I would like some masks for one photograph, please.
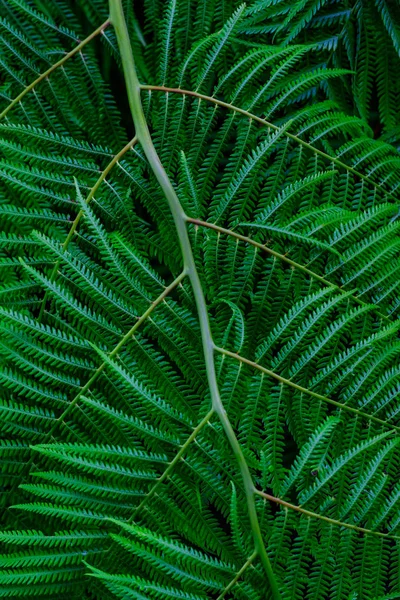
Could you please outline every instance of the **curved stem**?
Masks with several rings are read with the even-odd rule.
[[[61,66],[72,57],[76,54],[81,51],[83,47],[95,37],[104,31],[110,23],[110,20],[108,19],[72,50],[38,77],[32,83],[25,87],[23,91],[15,98],[10,103],[0,114],[0,119],[7,115],[10,110],[23,99],[23,97],[42,81],[48,77],[51,73]]]
[[[195,91],[178,88],[171,88],[163,86],[145,85],[141,85],[141,89],[145,90],[165,92],[166,93],[174,93],[191,96],[215,104],[224,108],[241,114],[254,121],[276,131],[281,129],[272,123],[248,111],[226,102],[221,101],[213,97],[205,95]],[[315,147],[298,136],[285,131],[283,133],[285,136],[332,163],[350,172],[357,177],[367,182],[374,187],[381,190],[383,194],[393,198],[397,205],[398,200],[394,194],[388,190],[385,190],[382,185],[371,180],[369,176],[365,175],[349,165]]]
[[[273,597],[277,600],[281,597],[275,577],[264,545],[255,505],[255,489],[247,463],[222,403],[217,382],[214,359],[215,346],[212,337],[205,298],[199,276],[196,267],[187,228],[187,219],[173,186],[161,162],[153,143],[143,110],[140,96],[141,88],[137,75],[130,41],[122,6],[121,0],[110,0],[110,18],[115,29],[123,66],[128,98],[137,136],[153,172],[167,199],[176,228],[182,253],[185,268],[191,283],[195,299],[199,319],[204,357],[213,410],[217,413],[239,464],[243,480],[251,525],[254,537],[255,547],[263,563],[271,589]]]

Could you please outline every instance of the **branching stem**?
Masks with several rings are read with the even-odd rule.
[[[153,143],[142,107],[141,98],[141,87],[137,75],[131,46],[121,0],[110,0],[110,18],[115,29],[123,66],[128,98],[138,140],[141,145],[152,170],[167,199],[176,228],[181,248],[184,265],[191,283],[195,299],[199,319],[207,378],[211,396],[213,410],[217,413],[238,462],[243,480],[250,520],[255,546],[264,566],[273,597],[277,600],[281,598],[277,583],[264,545],[255,504],[255,489],[249,469],[241,448],[222,403],[216,377],[214,357],[215,346],[212,337],[204,294],[195,263],[187,228],[187,219],[173,186],[161,162]]]
[[[222,101],[210,96],[204,95],[196,91],[188,90],[180,88],[171,88],[163,86],[147,85],[140,85],[141,89],[146,90],[157,91],[167,93],[174,93],[191,96],[207,102],[213,103],[224,108],[241,114],[252,120],[261,124],[275,131],[279,131],[280,127],[248,111],[231,104]],[[284,135],[298,144],[306,148],[315,154],[320,156],[331,163],[351,173],[358,178],[364,180],[374,187],[381,190],[383,194],[393,198],[397,204],[398,200],[394,194],[388,190],[385,190],[383,186],[371,180],[369,176],[365,175],[349,165],[315,147],[298,136],[287,131],[284,131]]]
[[[152,170],[167,199],[176,228],[183,257],[183,271],[147,309],[109,354],[112,359],[152,312],[183,279],[188,275],[193,289],[200,325],[204,357],[212,404],[211,409],[196,427],[165,470],[132,515],[131,521],[148,500],[153,497],[161,483],[167,478],[200,431],[216,413],[220,420],[238,462],[243,480],[252,532],[254,537],[255,551],[217,599],[222,600],[258,555],[266,572],[273,599],[280,600],[281,596],[264,544],[258,518],[255,499],[256,495],[312,518],[316,518],[337,526],[349,528],[364,534],[371,534],[384,538],[400,539],[400,536],[378,532],[342,522],[310,511],[256,489],[246,460],[221,400],[216,376],[214,354],[218,352],[234,358],[267,374],[280,382],[318,399],[390,428],[395,431],[400,431],[400,427],[392,426],[385,421],[302,387],[255,363],[223,348],[216,347],[213,341],[204,293],[196,267],[187,228],[187,223],[208,227],[250,244],[286,262],[325,284],[342,291],[341,288],[296,262],[249,238],[213,224],[187,217],[184,212],[174,188],[161,162],[153,143],[142,107],[140,94],[142,90],[182,94],[206,101],[243,115],[249,119],[275,131],[281,128],[241,108],[195,91],[151,85],[141,85],[138,79],[121,0],[110,0],[110,17],[72,50],[41,74],[16,97],[9,104],[0,114],[0,120],[31,91],[71,58],[112,23],[115,28],[125,77],[128,98],[137,135],[110,162],[100,176],[86,198],[87,204],[93,199],[99,187],[115,164],[136,142],[140,142]],[[320,150],[294,134],[284,132],[287,137],[333,164],[351,173],[356,177],[369,183],[388,197],[394,197],[394,194],[344,162]],[[58,427],[101,373],[107,365],[103,362],[54,423],[46,437],[50,438]],[[62,247],[66,251],[83,214],[82,209],[77,215]],[[58,258],[51,274],[51,281],[55,279],[60,263]],[[40,320],[46,307],[47,292],[43,299],[39,316]],[[358,298],[354,297],[359,304],[366,304]],[[32,463],[32,458],[25,466]]]
[[[303,265],[288,258],[287,256],[277,252],[266,246],[246,236],[244,236],[232,230],[224,228],[212,223],[193,218],[188,217],[187,221],[193,224],[211,229],[217,232],[226,234],[239,240],[249,244],[275,257],[297,269],[302,271],[311,277],[330,287],[334,288],[341,293],[347,293],[344,289],[338,285],[331,282]],[[368,303],[363,301],[355,295],[349,296],[357,303],[364,306],[370,305]],[[390,321],[389,317],[381,312],[376,307],[376,313],[382,318]]]
[[[360,533],[365,534],[374,535],[379,537],[399,540],[400,536],[393,535],[363,528],[355,525],[343,522],[305,509],[300,506],[294,505],[286,501],[268,494],[262,491],[257,490],[256,493],[263,498],[277,504],[279,504],[289,509],[300,513],[310,518],[315,518],[334,525],[354,530]]]
[[[9,104],[0,114],[0,119],[6,116],[11,109],[22,100],[24,96],[36,87],[40,82],[44,80],[55,70],[60,67],[72,57],[81,51],[83,47],[87,44],[94,38],[105,30],[110,23],[110,20],[108,19],[72,50],[38,77],[30,84],[24,88],[24,90],[16,97]]]
[[[338,408],[352,413],[360,417],[377,423],[382,426],[386,427],[395,432],[400,432],[400,427],[391,424],[384,420],[334,400],[297,384],[262,366],[257,363],[246,358],[238,354],[219,347],[215,349],[222,354],[230,357],[259,370],[283,384],[287,385],[303,393],[313,397],[321,401],[332,405]]]

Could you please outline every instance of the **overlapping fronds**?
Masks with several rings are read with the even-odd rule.
[[[326,600],[395,598],[399,596],[400,474],[400,375],[399,226],[398,83],[392,77],[400,47],[397,13],[388,2],[352,3],[257,1],[250,3],[170,0],[123,3],[141,87],[144,115],[166,176],[158,177],[136,122],[133,128],[122,83],[124,61],[103,0],[49,1],[6,0],[0,4],[0,57],[2,68],[0,108],[0,383],[1,526],[0,598],[217,599],[260,600],[266,598]],[[171,181],[182,221],[171,212],[166,180]],[[209,345],[203,343],[209,321]],[[374,97],[379,115],[371,114]]]

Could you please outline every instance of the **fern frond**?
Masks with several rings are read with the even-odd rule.
[[[399,17],[388,0],[329,2],[322,0],[253,0],[246,6],[237,1],[144,0],[136,4],[123,0],[104,0],[9,0],[0,2],[0,61],[3,67],[0,95],[0,300],[0,442],[2,524],[0,530],[0,596],[98,600],[164,598],[258,600],[262,598],[324,600],[396,598],[400,591],[398,572],[399,508],[399,259],[399,85],[394,74],[400,58]]]

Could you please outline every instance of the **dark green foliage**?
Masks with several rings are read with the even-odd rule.
[[[123,1],[141,83],[175,90],[142,89],[142,99],[155,146],[191,222],[187,224],[217,346],[228,351],[214,354],[221,397],[258,491],[256,503],[263,538],[283,600],[399,599],[400,486],[399,419],[400,353],[399,123],[400,7],[397,1],[351,2],[256,0],[245,5],[233,0],[146,0],[142,2]],[[52,599],[218,599],[259,600],[270,597],[264,570],[254,548],[240,469],[217,416],[210,413],[210,396],[193,291],[182,271],[182,256],[168,205],[138,143],[120,152],[134,134],[115,35],[111,26],[24,96],[0,121],[0,402],[1,520],[0,597]],[[0,5],[1,112],[32,82],[108,18],[105,0],[3,0]]]

